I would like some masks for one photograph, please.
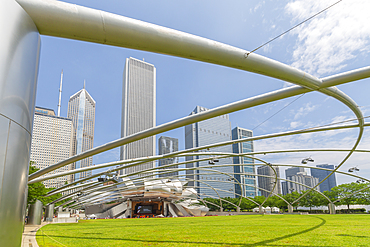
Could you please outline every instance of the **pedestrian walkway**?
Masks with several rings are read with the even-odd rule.
[[[50,222],[42,222],[42,224],[40,225],[26,225],[24,230],[22,238],[22,242],[21,247],[39,247],[39,246],[36,241],[36,233],[38,229],[45,225],[49,223]]]

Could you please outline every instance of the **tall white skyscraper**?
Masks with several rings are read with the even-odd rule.
[[[38,107],[35,110],[30,159],[33,162],[35,167],[41,169],[45,168],[60,161],[68,158],[73,155],[74,126],[71,119],[56,116],[54,110]],[[63,186],[70,178],[66,176],[47,180],[43,182],[46,188],[57,188]],[[71,166],[65,166],[45,175],[45,176],[69,170]]]
[[[122,105],[121,137],[129,136],[129,135],[154,127],[156,124],[156,68],[151,64],[130,57],[126,59],[126,64],[124,69]],[[121,160],[133,158],[152,156],[155,155],[155,142],[156,138],[153,136],[126,145],[121,147],[120,152],[120,156]],[[155,167],[155,163],[153,161],[123,170],[120,173],[132,174],[131,173]]]
[[[70,97],[68,104],[68,118],[72,119],[73,124],[76,130],[75,140],[74,145],[74,154],[78,154],[87,150],[93,148],[94,135],[95,117],[95,109],[96,103],[94,100],[86,90],[85,87]],[[91,157],[78,161],[73,164],[73,169],[76,169],[91,166],[92,164],[92,157]],[[85,177],[89,176],[93,173],[90,171],[79,173],[72,175],[74,180],[78,180]]]

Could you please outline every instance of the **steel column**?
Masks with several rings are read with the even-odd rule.
[[[13,0],[0,0],[0,28],[1,32],[0,49],[0,223],[0,246],[20,246],[23,231],[27,194],[27,185],[29,160],[34,109],[35,105],[36,83],[39,59],[40,41],[40,36],[34,22],[17,2]]]
[[[36,201],[36,202],[30,206],[29,215],[29,219],[28,224],[31,225],[41,225],[41,221],[43,210],[43,205],[41,201],[37,200]]]
[[[336,211],[334,203],[329,203],[328,205],[330,215],[331,214],[336,214]]]
[[[53,221],[54,213],[54,204],[51,204],[47,206],[46,207],[44,221],[52,222]]]
[[[288,205],[288,213],[293,213],[293,206],[292,205]]]

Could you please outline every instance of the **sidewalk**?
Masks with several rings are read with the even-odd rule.
[[[39,247],[39,246],[36,241],[36,233],[38,229],[47,224],[49,224],[49,222],[42,222],[42,224],[40,225],[26,225],[24,231],[22,238],[22,242],[21,247]]]

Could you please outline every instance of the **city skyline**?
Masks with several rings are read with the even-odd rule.
[[[245,72],[189,60],[133,50],[109,47],[43,36],[36,104],[43,106],[57,106],[60,72],[64,69],[64,85],[62,102],[68,102],[66,96],[78,91],[82,81],[86,78],[86,86],[100,105],[97,110],[95,146],[120,138],[120,124],[122,73],[125,58],[130,56],[144,59],[158,67],[157,84],[157,125],[186,116],[195,105],[201,105],[210,108],[288,86],[285,82]],[[119,1],[106,1],[102,3],[79,0],[69,2],[109,11],[137,19],[162,25],[251,50],[291,27],[304,17],[317,12],[324,4],[317,1],[310,2],[306,9],[292,10],[290,1],[280,1],[271,8],[268,4],[257,1],[239,2],[232,4],[221,3],[210,5],[198,2],[196,10],[191,3],[156,3],[146,2],[144,9],[140,3],[123,4]],[[366,32],[354,35],[339,24],[334,29],[343,33],[338,43],[332,31],[324,29],[314,20],[299,28],[302,34],[316,27],[317,36],[299,36],[298,32],[291,32],[261,49],[257,53],[300,68],[311,73],[313,68],[305,68],[303,64],[311,64],[316,68],[325,68],[325,71],[317,70],[312,74],[323,77],[368,65],[366,58],[367,50],[363,50],[369,40]],[[239,124],[253,131],[255,136],[287,130],[312,127],[345,120],[354,117],[345,107],[328,97],[315,93],[310,93],[303,96],[279,101],[267,105],[230,114],[233,129]],[[323,134],[308,134],[300,136],[255,142],[255,151],[321,147],[351,148],[356,136],[356,131],[350,130]],[[302,159],[311,156],[316,162],[308,165],[327,164],[338,165],[345,154],[310,152],[304,153],[262,156],[268,163],[299,164]],[[368,116],[370,103],[366,93],[369,89],[369,79],[338,86],[339,89],[350,95]],[[316,18],[329,27],[336,21],[332,14],[344,12],[348,9],[359,14],[355,16],[363,16],[363,11],[353,11],[357,4],[350,6],[343,2]],[[360,175],[366,176],[370,174],[366,164],[366,154],[355,154],[340,170],[347,171],[349,167],[358,166],[361,170]],[[94,164],[117,160],[119,153],[117,149],[94,157]],[[184,149],[184,128],[162,134],[179,138],[179,150]],[[331,66],[332,59],[319,59],[320,55],[327,58],[337,58],[343,48],[351,54],[344,59],[337,59],[336,66]],[[363,27],[370,24],[363,22],[355,23],[350,14],[342,15],[343,21]],[[365,150],[369,145],[369,133],[365,129],[365,135],[359,147]],[[365,43],[353,46],[348,50],[346,45],[358,38],[360,34]],[[311,39],[324,40],[325,36],[336,46],[326,45],[322,42],[307,42]],[[297,100],[280,113],[264,123],[263,122],[293,100]],[[356,180],[338,175],[338,184]],[[65,117],[66,108],[63,104],[61,111]],[[157,9],[157,14],[153,13],[152,8]],[[185,22],[191,14],[192,20]],[[314,52],[303,53],[314,48]],[[362,1],[361,6],[370,4]],[[253,38],[247,33],[254,33]],[[301,52],[302,56],[294,56]],[[217,96],[221,91],[222,97]],[[256,82],[259,86],[253,87]]]

